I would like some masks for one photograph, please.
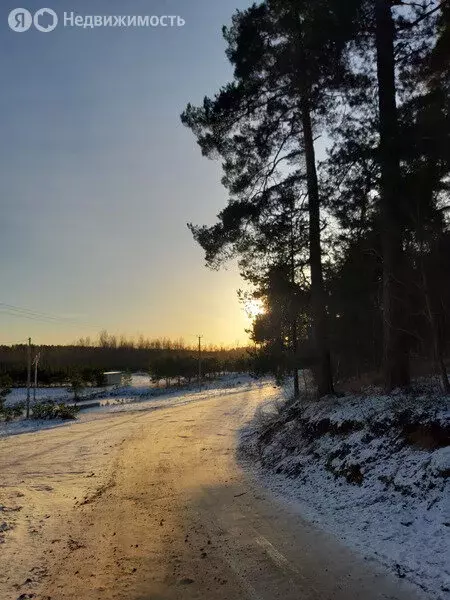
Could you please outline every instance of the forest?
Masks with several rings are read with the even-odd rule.
[[[199,358],[198,347],[188,344],[182,339],[174,341],[167,338],[150,340],[142,336],[137,340],[110,334],[106,331],[101,331],[97,339],[82,338],[72,345],[54,345],[32,346],[30,352],[32,360],[39,354],[38,384],[42,386],[65,384],[74,378],[81,378],[85,384],[104,385],[103,372],[112,370],[148,373],[156,381],[165,380],[190,381],[198,376]],[[227,372],[241,372],[249,370],[249,356],[246,348],[229,348],[207,345],[201,350],[201,376],[208,377]],[[11,378],[15,385],[26,385],[27,379],[28,346],[23,344],[11,346],[0,346],[0,376],[5,375]]]
[[[192,131],[204,156],[221,162],[228,201],[213,225],[188,224],[194,237],[204,250],[207,266],[215,270],[234,258],[249,289],[240,295],[262,301],[266,311],[254,319],[251,336],[256,348],[253,354],[255,372],[294,375],[295,395],[299,394],[298,368],[312,368],[319,396],[333,395],[345,379],[360,378],[382,385],[387,393],[397,388],[406,389],[417,374],[435,374],[444,392],[450,392],[447,370],[450,298],[449,172],[450,168],[450,3],[433,0],[268,0],[235,12],[230,25],[223,28],[227,56],[234,77],[199,105],[188,104],[180,119]]]

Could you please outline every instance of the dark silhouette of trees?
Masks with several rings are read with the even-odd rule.
[[[39,383],[43,385],[69,385],[74,377],[82,380],[85,385],[100,387],[106,384],[103,372],[111,370],[139,372],[153,372],[155,365],[164,364],[165,372],[159,379],[171,378],[189,380],[197,374],[198,366],[194,348],[183,344],[182,341],[173,342],[169,340],[146,340],[142,348],[142,340],[136,343],[131,340],[117,345],[105,331],[100,339],[86,347],[83,340],[73,346],[40,346]],[[219,348],[212,346],[205,346],[203,353],[203,371],[206,376],[214,376],[219,373],[248,371],[248,358],[247,349]],[[27,378],[27,350],[25,344],[15,346],[0,346],[0,375],[9,374],[16,385],[25,385]]]
[[[294,370],[300,355],[304,364],[313,358],[319,395],[333,392],[331,350],[334,357],[334,372],[338,378],[382,369],[385,390],[410,384],[410,360],[433,361],[444,391],[450,390],[445,361],[448,333],[449,261],[445,253],[448,248],[448,183],[450,152],[449,105],[449,5],[437,0],[420,0],[414,3],[385,0],[269,0],[234,14],[231,27],[224,29],[228,58],[234,68],[234,80],[197,108],[189,104],[181,120],[194,131],[204,156],[221,159],[230,200],[213,227],[189,227],[205,251],[208,266],[217,267],[228,258],[237,257],[242,275],[252,284],[256,297],[264,299],[266,312],[255,319],[252,335],[258,347],[253,355],[260,371],[271,370],[278,374]],[[318,166],[315,154],[315,138],[323,133],[328,137],[328,159]]]
[[[383,365],[385,386],[388,392],[394,388],[408,385],[410,380],[408,343],[407,338],[407,309],[405,299],[405,275],[403,241],[404,220],[402,212],[402,199],[403,193],[400,166],[400,144],[396,97],[395,56],[395,28],[391,0],[375,0],[378,95],[379,99],[379,124],[380,142],[379,146],[380,182],[380,216],[383,262]]]
[[[346,25],[341,8],[318,3],[314,8],[309,2],[279,2],[274,0],[235,13],[231,28],[224,28],[224,36],[228,45],[227,56],[234,68],[234,81],[220,90],[214,98],[205,98],[202,107],[188,106],[181,120],[194,131],[204,156],[223,158],[224,172],[223,182],[230,195],[228,207],[219,214],[219,223],[212,227],[191,227],[195,238],[205,250],[208,265],[216,266],[231,256],[242,256],[242,235],[248,240],[260,235],[261,217],[269,205],[271,211],[283,209],[278,200],[290,194],[307,195],[308,236],[303,251],[307,247],[311,307],[312,335],[317,364],[316,374],[319,395],[334,393],[333,386],[322,259],[321,229],[321,201],[313,137],[323,130],[327,107],[333,103],[333,90],[343,84],[342,73],[345,36],[332,35],[340,25]],[[282,253],[285,240],[272,237],[278,244],[278,254]],[[319,21],[325,34],[316,26]]]

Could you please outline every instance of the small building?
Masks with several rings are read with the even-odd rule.
[[[120,371],[111,371],[109,372],[104,372],[103,374],[105,378],[106,385],[109,386],[113,386],[122,385],[122,381],[123,373]]]

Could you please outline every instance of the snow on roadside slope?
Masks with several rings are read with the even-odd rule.
[[[36,403],[51,401],[58,402],[68,402],[73,400],[73,393],[66,387],[41,387],[36,389]],[[13,388],[7,397],[6,402],[6,406],[13,406],[19,403],[25,403],[27,396],[27,388],[24,387],[20,388]],[[96,397],[97,395],[105,392],[105,388],[93,387],[86,387],[80,394],[80,398],[85,399]],[[30,404],[34,405],[34,393],[32,389],[31,392]]]
[[[334,534],[352,547],[386,565],[400,577],[405,577],[427,592],[434,599],[450,600],[450,497],[449,493],[450,455],[449,437],[450,425],[450,398],[436,398],[428,394],[414,397],[399,394],[392,396],[372,396],[350,397],[289,405],[258,415],[242,434],[241,454],[257,472],[264,484],[290,502],[303,516]]]
[[[28,433],[44,429],[50,429],[67,426],[78,423],[101,418],[105,415],[115,412],[129,412],[154,410],[160,408],[178,405],[199,400],[205,400],[216,396],[245,391],[267,385],[267,380],[256,381],[245,375],[234,374],[225,376],[205,384],[200,391],[195,387],[163,389],[152,386],[148,377],[140,376],[133,376],[132,385],[104,391],[98,399],[100,406],[89,408],[80,412],[76,421],[64,421],[60,419],[48,420],[37,420],[21,418],[8,423],[0,422],[0,438],[24,433]]]
[[[111,410],[116,411],[145,409],[148,401],[154,402],[158,400],[164,402],[177,403],[204,399],[228,393],[240,392],[267,385],[267,379],[255,380],[248,375],[231,374],[202,384],[200,391],[196,383],[187,385],[181,388],[158,388],[152,387],[148,388],[141,386],[136,387],[133,383],[130,387],[117,388],[109,392],[107,396],[100,401],[103,406],[111,406]]]
[[[128,389],[146,391],[153,389],[158,389],[157,384],[153,383],[149,374],[141,373],[136,373],[131,376],[132,383],[130,387],[120,386],[119,387],[111,386],[102,387],[90,386],[85,387],[79,394],[80,400],[90,400],[99,398],[114,394],[119,390],[123,390]],[[73,392],[69,386],[44,386],[36,388],[36,393],[32,388],[30,403],[34,405],[34,394],[36,394],[36,403],[47,402],[73,402]],[[18,387],[11,390],[6,399],[6,406],[13,406],[16,404],[25,402],[27,397],[27,387]]]

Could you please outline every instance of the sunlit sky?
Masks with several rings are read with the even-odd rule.
[[[2,258],[0,302],[70,319],[76,324],[55,320],[50,323],[10,316],[0,307],[0,343],[12,343],[32,336],[34,343],[68,343],[82,336],[94,336],[104,327],[109,333],[179,338],[192,342],[195,334],[202,333],[206,342],[232,344],[246,342],[249,322],[235,294],[242,283],[235,268],[213,273],[205,268],[203,252],[195,243],[185,223],[211,224],[226,201],[226,193],[220,184],[220,165],[202,157],[191,132],[183,127],[178,117],[188,102],[200,103],[204,95],[213,93],[232,76],[225,56],[220,27],[229,22],[235,8],[251,4],[243,0],[49,0],[44,6],[55,9],[61,20],[64,11],[87,15],[181,15],[186,21],[184,28],[65,28],[60,24],[52,33],[10,31],[7,21],[9,11],[19,6],[35,11],[43,6],[41,1],[10,2],[2,0],[0,36],[2,91],[0,98],[0,185],[2,208],[0,223],[0,254]]]

